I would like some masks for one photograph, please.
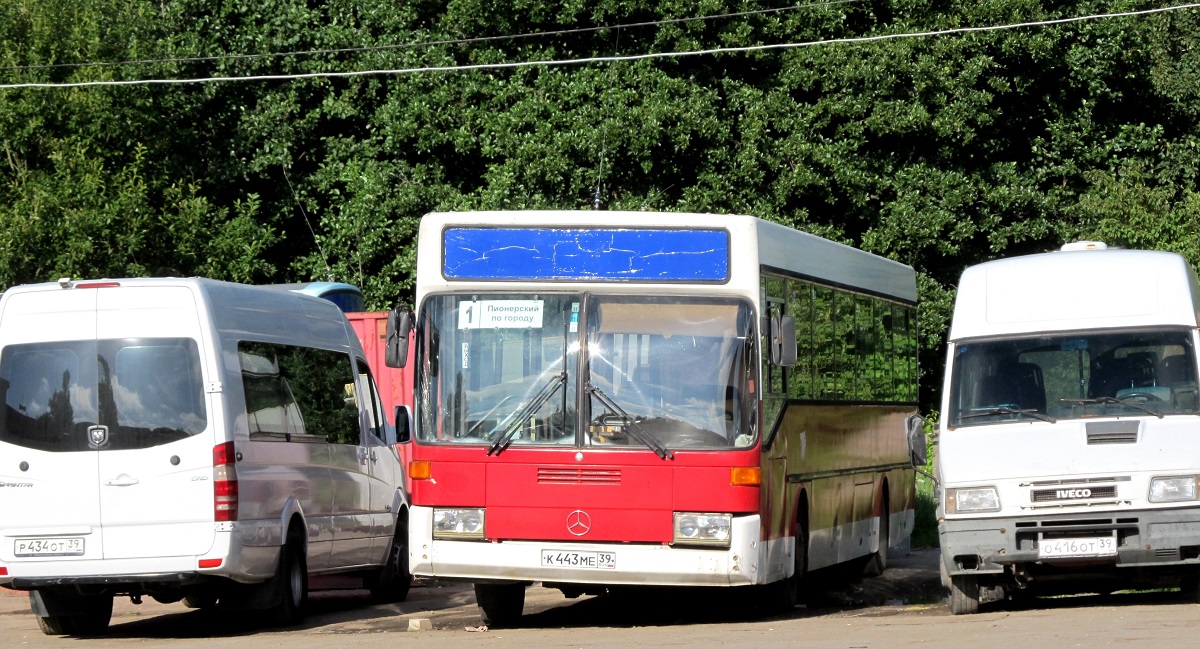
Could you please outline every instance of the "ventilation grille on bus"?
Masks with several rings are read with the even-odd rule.
[[[1090,422],[1086,424],[1087,443],[1091,445],[1110,444],[1133,444],[1138,442],[1139,423],[1135,421],[1119,421],[1117,422]]]
[[[621,483],[621,471],[617,469],[539,467],[538,472],[538,484],[577,484],[616,485]]]

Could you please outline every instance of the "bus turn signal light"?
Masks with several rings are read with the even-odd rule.
[[[733,467],[731,470],[731,485],[738,486],[759,486],[761,483],[761,467]]]
[[[413,480],[429,480],[431,477],[431,463],[428,461],[414,460],[409,462],[409,477]]]

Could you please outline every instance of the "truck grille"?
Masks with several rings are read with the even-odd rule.
[[[1033,503],[1062,501],[1085,501],[1100,498],[1114,498],[1116,494],[1116,485],[1111,485],[1089,487],[1083,486],[1069,487],[1065,486],[1057,489],[1043,489],[1031,491],[1031,499]]]

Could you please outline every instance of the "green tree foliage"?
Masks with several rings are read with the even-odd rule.
[[[776,5],[666,0],[545,3],[462,0],[400,3],[290,0],[10,0],[0,15],[0,82],[223,77],[429,68],[812,42],[821,44],[772,50],[566,65],[169,85],[0,90],[0,285],[75,275],[153,274],[161,269],[253,282],[331,279],[361,284],[373,309],[410,299],[418,218],[429,210],[590,207],[597,194],[605,208],[748,212],[913,264],[920,273],[922,402],[932,407],[941,375],[941,348],[959,273],[965,266],[992,258],[1051,249],[1072,238],[1099,238],[1116,245],[1170,249],[1199,262],[1200,13],[1195,10],[913,38],[852,39],[1036,21],[1147,8],[1143,1],[863,0],[706,20],[684,20]],[[135,59],[156,62],[114,66],[27,67]]]

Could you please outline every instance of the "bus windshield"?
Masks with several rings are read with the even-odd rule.
[[[1198,414],[1196,358],[1188,331],[1152,331],[1092,332],[1063,333],[1058,335],[962,343],[955,347],[948,424],[954,427],[1021,421],[1033,422],[1096,417],[1162,416],[1177,414]]]
[[[751,372],[757,370],[751,305],[740,300],[597,296],[581,294],[432,295],[424,305],[418,337],[418,439],[425,442],[485,445],[493,453],[513,445],[547,445],[650,448],[664,456],[672,450],[745,448],[754,444],[757,404]]]

